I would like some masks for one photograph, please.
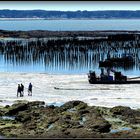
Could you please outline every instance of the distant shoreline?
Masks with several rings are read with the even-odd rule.
[[[0,21],[10,21],[8,20],[12,21],[16,21],[19,20],[17,21],[28,20],[140,20],[140,18],[0,18]]]
[[[117,35],[121,34],[125,35],[129,34],[133,35],[135,34],[140,35],[140,31],[134,30],[135,31],[123,30],[104,30],[88,31],[58,31],[42,30],[32,30],[24,31],[20,30],[16,31],[2,30],[0,30],[0,38],[5,38],[9,37],[16,38],[36,38],[53,37],[105,37],[109,35]]]

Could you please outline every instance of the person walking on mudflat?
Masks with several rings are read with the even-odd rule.
[[[33,84],[29,83],[28,90],[28,96],[32,96],[32,85]]]
[[[21,86],[21,96],[24,96],[24,87],[22,83]]]
[[[20,98],[21,96],[21,87],[19,83],[18,85],[17,94],[17,98],[20,93]]]

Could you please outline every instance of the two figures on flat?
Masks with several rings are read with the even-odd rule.
[[[18,96],[23,97],[24,95],[24,86],[21,82],[21,84],[18,84],[17,93],[17,98]],[[32,87],[33,87],[31,83],[29,83],[28,90],[28,96],[32,96]]]

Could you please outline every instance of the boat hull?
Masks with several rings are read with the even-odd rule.
[[[140,80],[126,81],[93,81],[89,80],[89,83],[92,84],[140,84]]]

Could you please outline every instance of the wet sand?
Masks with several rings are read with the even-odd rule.
[[[0,105],[4,106],[8,104],[10,105],[17,100],[23,100],[34,101],[38,100],[41,101],[45,101],[45,103],[49,105],[53,104],[54,105],[59,106],[63,104],[68,101],[75,100],[80,100],[85,102],[89,105],[111,107],[118,106],[116,105],[128,106],[132,108],[139,108],[140,104],[140,89],[139,84],[117,85],[93,85],[88,83],[88,79],[87,74],[81,74],[77,75],[71,74],[63,75],[58,74],[36,73],[0,73]],[[17,97],[16,95],[18,83],[19,85],[21,82],[25,86],[24,97]],[[33,96],[28,96],[27,89],[30,82],[33,84]]]

